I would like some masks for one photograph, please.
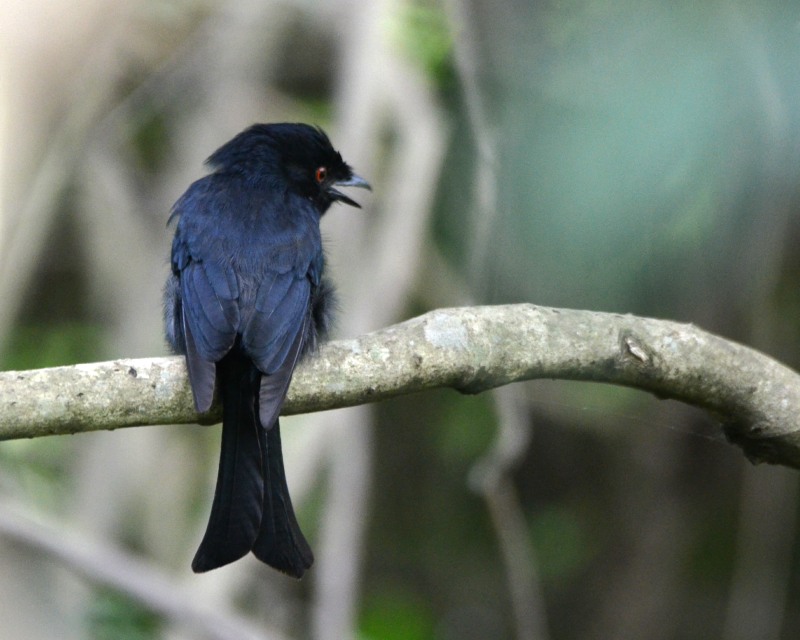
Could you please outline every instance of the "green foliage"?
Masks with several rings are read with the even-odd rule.
[[[161,170],[169,156],[171,133],[170,123],[165,112],[152,108],[142,110],[139,115],[139,119],[133,123],[133,127],[129,133],[129,141],[135,157],[140,168],[150,173],[155,173]]]
[[[89,639],[94,640],[154,640],[161,637],[161,618],[141,606],[136,602],[114,591],[108,590],[101,590],[93,601],[88,616]]]
[[[385,588],[381,590],[366,592],[360,626],[359,635],[362,640],[426,640],[434,638],[434,620],[429,606],[417,593],[406,590]]]
[[[328,126],[334,115],[333,105],[329,99],[316,99],[312,97],[300,97],[297,101],[304,111],[301,120],[307,122],[314,123],[324,128]]]
[[[443,462],[464,470],[486,451],[491,444],[495,428],[495,417],[492,407],[491,396],[485,394],[478,396],[465,396],[450,393],[443,395],[437,409],[437,414],[433,419],[437,427],[430,430],[437,452]]]
[[[450,86],[454,81],[453,56],[453,42],[446,16],[440,3],[430,0],[416,0],[403,5],[399,13],[399,19],[393,34],[397,43],[423,70],[439,87]]]
[[[24,494],[25,499],[35,504],[45,512],[58,513],[63,510],[65,496],[71,488],[68,462],[74,442],[64,438],[48,438],[28,439],[3,442],[0,448],[0,466],[3,470],[6,481],[13,484],[20,494]]]
[[[446,389],[385,402],[377,406],[379,425],[376,430],[376,458],[381,464],[374,469],[374,513],[367,550],[366,602],[361,627],[364,636],[370,638],[442,638],[442,617],[445,611],[459,610],[477,593],[482,593],[482,605],[495,610],[502,599],[502,567],[497,561],[497,549],[485,504],[468,487],[469,470],[491,443],[495,430],[490,395],[466,397]]]
[[[555,504],[536,511],[531,522],[531,533],[541,579],[545,581],[564,583],[575,577],[578,571],[584,567],[592,555],[585,521],[580,518],[576,510],[567,504]]]
[[[0,366],[5,370],[21,370],[57,366],[95,361],[102,358],[103,332],[99,326],[73,322],[58,324],[31,324],[14,327],[0,362]]]
[[[695,523],[693,543],[687,547],[686,568],[687,579],[692,581],[701,588],[712,588],[728,579],[731,566],[736,561],[736,512],[728,505],[718,505],[715,510],[716,518],[698,519]]]

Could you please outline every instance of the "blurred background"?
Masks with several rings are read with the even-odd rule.
[[[0,9],[0,367],[20,369],[164,354],[160,291],[168,270],[169,210],[214,149],[252,122],[305,121],[325,127],[343,157],[374,185],[373,194],[357,194],[365,210],[337,207],[322,220],[331,269],[343,302],[336,335],[351,337],[441,306],[520,302],[637,314],[689,322],[762,350],[794,368],[800,367],[800,191],[800,5],[782,0],[635,1],[264,0],[5,0]],[[648,638],[653,639],[795,639],[800,633],[800,569],[797,472],[775,467],[751,467],[707,414],[635,391],[589,384],[539,380],[468,398],[446,389],[350,410],[286,419],[283,431],[287,473],[300,522],[316,553],[317,564],[299,584],[249,558],[199,577],[188,566],[207,522],[217,465],[219,429],[193,426],[144,428],[0,443],[0,637],[17,639],[284,638],[391,640]]]

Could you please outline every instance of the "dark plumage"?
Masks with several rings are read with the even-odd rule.
[[[212,154],[208,161],[214,172],[193,183],[175,204],[169,220],[178,219],[171,254],[171,273],[165,288],[166,336],[174,352],[185,355],[196,409],[200,413],[210,410],[216,388],[223,405],[222,447],[216,489],[207,530],[191,566],[198,573],[226,565],[252,551],[261,561],[299,579],[313,562],[313,555],[295,519],[284,474],[278,417],[296,364],[327,332],[334,293],[324,274],[325,263],[319,227],[320,218],[334,201],[360,206],[336,188],[343,186],[370,188],[336,153],[324,131],[302,124],[256,124],[239,134]]]

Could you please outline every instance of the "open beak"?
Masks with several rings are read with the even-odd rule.
[[[371,187],[367,181],[361,177],[355,174],[354,174],[348,179],[335,182],[328,190],[328,192],[332,199],[358,208],[362,208],[359,204],[333,187],[353,187],[371,190]]]

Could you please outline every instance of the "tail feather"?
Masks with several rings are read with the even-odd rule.
[[[290,498],[284,468],[278,419],[267,429],[261,425],[259,409],[259,394],[262,389],[261,374],[248,358],[234,349],[217,364],[217,378],[222,396],[223,412],[222,444],[216,488],[207,529],[192,564],[192,569],[199,573],[220,567],[239,559],[251,551],[263,562],[289,575],[300,578],[313,563],[313,554],[297,523]]]
[[[199,573],[214,569],[239,559],[251,550],[259,532],[264,498],[264,461],[261,440],[263,431],[258,420],[257,398],[259,390],[260,374],[251,363],[232,351],[218,363],[217,377],[219,381],[223,407],[222,442],[216,488],[206,532],[192,563],[192,570]]]
[[[257,558],[276,569],[296,578],[301,578],[307,569],[313,564],[314,558],[309,545],[301,531],[296,519],[289,494],[284,468],[282,453],[279,422],[277,420],[272,427],[261,431],[260,441],[263,448],[263,457],[266,463],[264,480],[267,488],[263,496],[263,514],[258,535],[252,550]]]

